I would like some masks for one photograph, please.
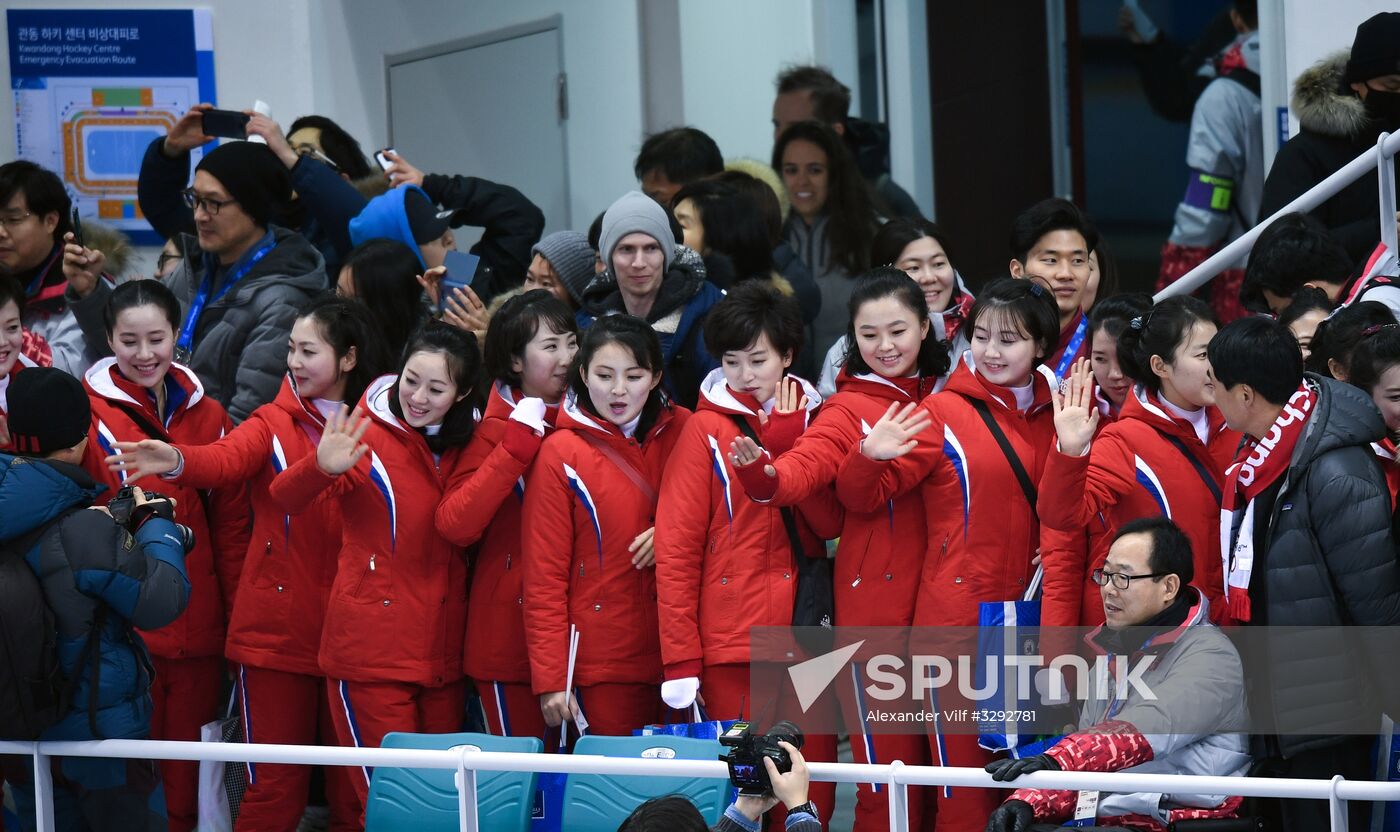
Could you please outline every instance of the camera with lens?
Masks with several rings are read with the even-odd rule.
[[[107,503],[108,510],[114,520],[133,535],[150,516],[154,515],[174,522],[174,504],[170,497],[151,491],[144,491],[145,502],[137,505],[133,486],[123,486]],[[193,530],[187,526],[176,523],[176,528],[181,536],[183,548],[186,553],[190,552],[195,545],[196,539]]]
[[[718,738],[721,745],[730,750],[718,758],[728,765],[731,783],[744,795],[766,795],[772,792],[770,777],[763,758],[772,759],[779,774],[791,771],[791,755],[778,744],[783,740],[800,750],[804,741],[804,735],[796,725],[788,721],[779,721],[764,735],[755,735],[751,723],[739,721]]]

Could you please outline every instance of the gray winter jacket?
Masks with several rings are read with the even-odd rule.
[[[299,234],[276,226],[270,229],[277,244],[223,297],[208,302],[195,329],[192,360],[187,363],[199,377],[208,395],[220,402],[236,423],[246,418],[254,409],[275,399],[286,372],[287,341],[298,309],[328,287],[322,254]],[[91,347],[108,355],[102,313],[113,288],[101,280],[95,290],[83,299],[69,290],[66,296]],[[187,257],[164,281],[180,301],[182,315],[186,315],[204,277],[204,259],[194,237],[185,236]]]
[[[1256,534],[1254,574],[1251,581],[1252,625],[1271,625],[1250,633],[1258,640],[1247,654],[1262,650],[1267,660],[1263,667],[1249,667],[1251,709],[1257,719],[1272,718],[1278,734],[1278,749],[1284,757],[1337,743],[1341,734],[1374,733],[1384,707],[1397,714],[1395,667],[1400,666],[1400,652],[1390,648],[1397,640],[1370,638],[1376,628],[1400,624],[1400,571],[1391,532],[1392,510],[1386,479],[1369,444],[1385,436],[1384,421],[1369,396],[1354,387],[1309,373],[1306,378],[1320,394],[1271,511],[1267,527]],[[1262,606],[1254,582],[1262,580]]]
[[[784,228],[784,239],[808,267],[821,293],[820,311],[810,325],[808,343],[804,353],[810,354],[812,367],[806,372],[814,373],[829,349],[845,335],[848,319],[848,304],[856,279],[844,267],[832,260],[828,235],[829,216],[823,215],[810,225],[794,212],[789,215]]]

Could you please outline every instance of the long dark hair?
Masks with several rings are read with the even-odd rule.
[[[1059,338],[1059,313],[1052,294],[1037,282],[1006,277],[992,281],[980,291],[964,325],[964,329],[971,339],[979,322],[987,315],[1002,312],[1018,325],[1038,347],[1037,365],[1051,354]]]
[[[376,238],[364,242],[350,251],[343,262],[342,269],[349,269],[356,297],[364,303],[374,318],[391,354],[397,356],[402,352],[410,337],[427,317],[422,300],[422,289],[415,277],[423,271],[417,254],[403,242],[384,238]]]
[[[459,394],[466,393],[462,399],[454,403],[445,416],[439,433],[435,436],[425,436],[429,448],[436,454],[451,448],[465,446],[471,439],[476,423],[475,411],[480,398],[481,378],[481,355],[474,335],[447,324],[432,320],[413,335],[405,348],[398,369],[400,378],[409,357],[421,351],[442,354]],[[390,392],[390,409],[397,418],[404,419],[399,396],[400,379],[396,379]]]
[[[929,319],[928,305],[922,290],[916,281],[903,271],[892,267],[882,266],[870,270],[859,277],[848,302],[847,352],[844,361],[846,372],[851,375],[876,373],[861,356],[855,330],[857,313],[865,303],[890,297],[914,313],[915,325],[921,325]],[[935,378],[945,375],[951,366],[950,345],[948,341],[939,341],[933,337],[931,325],[921,344],[916,363],[921,377]]]
[[[1361,340],[1353,350],[1349,368],[1348,381],[1369,395],[1387,370],[1400,363],[1400,324],[1383,324],[1366,330]]]
[[[1338,310],[1319,324],[1311,343],[1306,369],[1327,377],[1337,377],[1329,364],[1334,360],[1349,378],[1352,353],[1358,343],[1363,339],[1365,331],[1373,327],[1396,323],[1396,318],[1388,306],[1376,301],[1360,301]]]
[[[689,183],[678,191],[672,202],[673,206],[690,199],[700,219],[703,230],[705,247],[730,257],[738,280],[757,277],[767,278],[773,269],[773,245],[770,241],[763,211],[757,201],[737,188],[714,179],[703,179]]]
[[[1196,323],[1217,324],[1210,306],[1203,301],[1190,295],[1176,295],[1157,303],[1148,313],[1131,319],[1127,327],[1118,335],[1118,360],[1123,373],[1153,393],[1160,392],[1162,379],[1153,372],[1151,362],[1153,356],[1159,356],[1168,364],[1172,363],[1176,351],[1187,338]]]
[[[354,348],[356,360],[355,366],[345,375],[344,401],[353,407],[373,379],[390,371],[392,366],[390,355],[381,335],[376,331],[375,323],[368,309],[358,300],[326,294],[313,299],[300,312],[297,318],[306,318],[314,322],[321,336],[331,348],[338,363]]]
[[[813,144],[825,153],[827,161],[828,192],[824,210],[830,218],[827,227],[831,260],[844,268],[852,277],[870,268],[869,254],[878,218],[869,188],[841,139],[829,125],[813,121],[806,121],[790,125],[778,138],[773,148],[772,167],[781,175],[785,150],[793,141],[802,140]]]
[[[576,406],[599,420],[606,422],[594,405],[584,376],[597,351],[607,344],[616,344],[627,350],[633,357],[639,367],[659,375],[663,373],[664,363],[660,342],[654,330],[642,319],[632,316],[619,314],[599,318],[585,332],[570,373],[570,388],[574,395]],[[642,443],[664,408],[669,406],[659,382],[651,391],[644,406],[634,436],[638,443]]]
[[[103,320],[105,333],[109,339],[112,337],[118,315],[125,310],[150,305],[158,307],[171,326],[173,332],[178,336],[181,326],[182,316],[179,302],[171,290],[161,282],[153,279],[140,279],[123,282],[117,285],[109,296],[103,310]]]

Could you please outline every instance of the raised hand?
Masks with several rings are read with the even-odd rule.
[[[1077,361],[1062,385],[1063,392],[1052,388],[1051,394],[1054,411],[1054,421],[1061,453],[1073,457],[1081,456],[1087,452],[1099,422],[1100,414],[1094,395],[1094,381],[1089,360],[1085,358]]]
[[[747,467],[759,461],[763,454],[762,450],[755,441],[745,436],[738,436],[731,442],[730,457],[731,463],[737,468]],[[764,465],[764,474],[771,478],[776,478],[776,470],[772,464]]]
[[[489,325],[490,317],[486,307],[471,287],[455,288],[445,303],[442,315],[443,321],[465,331],[473,332],[477,337],[479,342],[484,343],[485,334]]]
[[[809,401],[804,392],[801,383],[795,378],[787,375],[778,385],[773,411],[774,415],[780,416],[806,410]],[[766,425],[769,419],[768,415],[760,410],[759,417],[760,424]]]
[[[281,160],[286,167],[290,168],[296,165],[300,158],[295,149],[291,147],[278,123],[270,117],[252,110],[245,110],[244,113],[251,116],[246,128],[248,137],[258,136],[264,139],[268,148]]]
[[[416,279],[427,295],[431,305],[435,310],[441,306],[440,285],[447,272],[446,266],[437,266],[420,275],[416,275]]]
[[[213,104],[201,103],[191,108],[170,129],[163,143],[162,152],[167,156],[173,158],[211,141],[215,138],[204,134],[202,117],[205,111],[213,109]]]
[[[114,453],[104,461],[111,470],[126,473],[127,479],[139,479],[148,475],[160,475],[170,473],[180,464],[180,454],[173,446],[161,440],[147,439],[136,442],[117,442],[113,444]]]
[[[105,254],[99,250],[87,248],[77,243],[73,232],[67,232],[64,236],[63,272],[69,284],[79,297],[85,297],[93,291],[101,277],[105,261]]]
[[[917,404],[912,402],[904,405],[892,404],[861,443],[861,453],[870,459],[879,460],[895,459],[911,452],[918,445],[914,437],[931,426],[932,420],[928,412]]]
[[[412,165],[395,150],[386,150],[385,155],[392,163],[385,173],[392,186],[396,186],[404,184],[411,184],[422,188],[424,176],[423,172]]]
[[[370,419],[358,408],[352,413],[343,405],[328,418],[317,449],[316,457],[318,467],[325,473],[332,476],[338,476],[353,468],[359,460],[370,448],[360,441],[370,425]]]

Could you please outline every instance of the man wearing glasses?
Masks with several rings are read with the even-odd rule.
[[[1229,639],[1209,622],[1208,601],[1191,585],[1193,560],[1189,538],[1169,518],[1153,517],[1133,521],[1119,528],[1103,566],[1091,575],[1100,588],[1107,622],[1085,638],[1093,652],[1111,659],[1125,656],[1132,670],[1149,658],[1152,664],[1135,676],[1141,686],[1120,683],[1109,668],[1106,681],[1096,678],[1085,699],[1078,732],[1066,736],[1043,754],[1015,760],[999,759],[986,767],[996,780],[1008,781],[1034,771],[1127,771],[1138,773],[1238,776],[1245,774],[1252,760],[1247,751],[1245,692],[1241,659]],[[1171,823],[1192,819],[1236,817],[1242,800],[1228,795],[1092,792],[1019,788],[989,819],[986,832],[1023,832],[1058,828],[1066,821],[1088,821],[1068,824],[1106,829],[1164,829]]]
[[[63,235],[70,231],[70,201],[60,177],[32,162],[20,160],[0,165],[0,272],[16,279],[25,291],[27,300],[22,321],[24,328],[44,338],[52,349],[53,365],[80,378],[98,355],[89,350],[82,331],[64,298]]]
[[[272,224],[271,219],[290,197],[291,182],[284,164],[263,144],[239,141],[223,145],[206,154],[196,169],[192,186],[182,194],[193,212],[196,235],[183,238],[184,260],[163,280],[180,301],[184,320],[177,334],[176,360],[195,370],[209,395],[223,404],[235,422],[240,422],[259,406],[273,400],[285,374],[286,344],[298,309],[327,286],[323,255],[300,234]],[[90,345],[106,349],[103,310],[112,287],[100,277],[101,253],[70,244],[65,261],[70,288],[67,295]]]

